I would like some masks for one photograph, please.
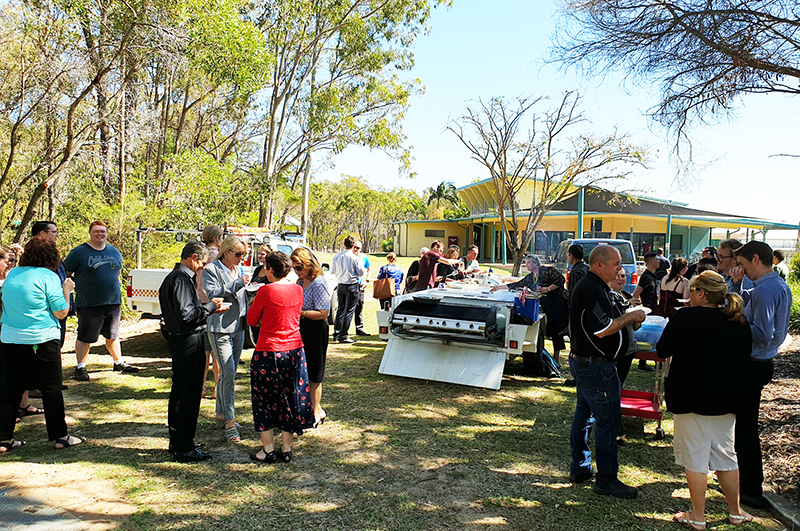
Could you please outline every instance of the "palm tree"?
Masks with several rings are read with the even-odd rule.
[[[435,200],[439,209],[441,201],[448,202],[455,206],[460,205],[460,199],[453,181],[443,181],[434,188],[428,188],[426,191],[428,198],[427,204],[429,205]]]

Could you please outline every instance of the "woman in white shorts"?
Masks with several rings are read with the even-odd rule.
[[[671,358],[665,389],[666,408],[674,414],[674,448],[676,463],[684,467],[692,505],[690,510],[676,514],[673,520],[697,530],[705,530],[705,496],[709,469],[716,472],[729,509],[729,522],[734,526],[752,520],[752,516],[742,510],[739,503],[739,475],[734,443],[734,433],[737,393],[744,366],[751,353],[751,331],[743,314],[743,301],[737,294],[728,294],[725,280],[718,273],[707,271],[692,278],[690,284],[690,307],[677,310],[669,320],[657,345],[659,357]]]

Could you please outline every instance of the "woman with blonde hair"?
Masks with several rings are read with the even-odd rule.
[[[219,226],[211,224],[205,226],[202,232],[201,239],[206,245],[207,255],[204,260],[204,264],[210,263],[216,258],[219,253],[219,247],[222,242],[223,236],[223,231]],[[213,352],[207,336],[204,335],[204,339],[206,355],[206,361],[204,371],[202,397],[206,396],[205,384],[207,377],[209,363],[211,363],[214,383],[212,398],[217,399],[217,385],[220,373],[216,357],[213,356]],[[207,303],[210,301],[205,291],[203,280],[203,267],[196,272],[196,281],[198,294],[202,303]]]
[[[318,261],[311,251],[305,248],[296,248],[291,255],[292,266],[298,276],[297,284],[303,288],[303,304],[300,319],[300,331],[305,351],[312,404],[313,404],[315,421],[313,427],[317,427],[325,421],[327,414],[321,406],[322,385],[325,370],[329,331],[328,319],[331,301],[331,295],[321,267]]]
[[[388,278],[393,280],[395,284],[395,295],[399,295],[402,293],[401,288],[404,275],[402,269],[396,265],[396,261],[397,257],[395,253],[391,252],[387,254],[387,264],[382,266],[379,271],[377,279],[381,279]],[[391,298],[384,298],[379,300],[380,305],[383,310],[389,310],[391,302]]]
[[[744,316],[743,301],[738,294],[728,293],[725,279],[716,272],[706,271],[690,280],[690,307],[677,310],[667,324],[657,345],[659,357],[672,358],[665,384],[666,407],[674,414],[674,450],[676,463],[684,467],[691,499],[691,510],[674,515],[674,520],[697,530],[705,530],[705,498],[708,470],[715,470],[729,509],[729,523],[735,526],[752,520],[752,516],[741,509],[739,498],[739,474],[734,442],[734,429],[740,384],[745,365],[750,356],[752,340],[751,331]]]
[[[227,311],[214,313],[207,319],[206,334],[219,367],[220,372],[216,404],[216,417],[218,424],[224,425],[226,441],[239,443],[241,439],[235,417],[235,377],[245,338],[245,317],[247,310],[245,288],[250,279],[243,271],[240,264],[247,253],[247,247],[243,240],[236,236],[229,236],[221,243],[217,259],[206,266],[203,277],[204,287],[209,299],[220,298],[231,305]]]

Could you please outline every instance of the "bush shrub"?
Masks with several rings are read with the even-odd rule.
[[[800,280],[798,280],[798,276],[791,275],[788,284],[790,286],[792,293],[792,305],[790,314],[789,327],[790,332],[800,332]]]

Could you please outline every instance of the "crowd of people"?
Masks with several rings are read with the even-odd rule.
[[[569,247],[570,279],[531,256],[526,257],[527,277],[491,289],[530,289],[539,293],[556,356],[566,348],[564,337],[570,337],[569,369],[576,386],[576,404],[570,432],[571,458],[570,479],[577,483],[593,479],[596,494],[634,499],[639,491],[619,480],[618,439],[621,427],[621,391],[636,351],[635,332],[650,311],[668,319],[655,350],[671,364],[665,383],[667,408],[674,414],[674,460],[685,469],[692,507],[674,516],[676,521],[699,530],[706,528],[704,513],[707,473],[715,471],[730,511],[729,523],[737,525],[752,519],[740,506],[765,507],[758,421],[761,392],[773,377],[773,361],[787,333],[791,299],[782,255],[763,242],[728,239],[704,250],[702,260],[691,269],[684,258],[675,258],[661,277],[657,274],[663,261],[656,252],[645,254],[645,269],[633,294],[623,291],[627,279],[617,249],[601,244],[586,258],[580,245]],[[310,250],[298,247],[290,256],[262,246],[252,278],[240,267],[248,246],[239,236],[223,238],[218,226],[203,231],[203,241],[189,241],[158,291],[173,374],[168,406],[169,451],[177,462],[191,463],[212,459],[194,440],[209,359],[216,361],[216,418],[227,442],[241,441],[235,408],[235,378],[248,326],[257,338],[250,368],[252,416],[263,447],[250,458],[260,463],[291,462],[293,437],[323,424],[328,417],[321,404],[329,336],[330,293],[320,263]],[[75,380],[89,380],[86,361],[89,348],[102,334],[115,371],[130,373],[139,371],[123,359],[119,343],[121,254],[107,242],[107,227],[97,220],[89,226],[89,240],[72,250],[62,262],[56,245],[57,225],[39,221],[23,249],[0,248],[0,283],[3,302],[0,333],[2,384],[0,391],[0,454],[14,450],[25,444],[13,436],[20,416],[43,413],[48,436],[58,450],[81,444],[86,440],[70,434],[65,420],[61,360],[66,318],[73,310],[78,316]],[[391,252],[378,274],[399,295],[404,278],[409,293],[481,272],[476,245],[460,260],[458,247],[434,241],[404,275]],[[343,250],[334,256],[332,272],[339,282],[333,340],[349,345],[349,327],[354,318],[359,333],[358,311],[371,267],[355,238],[346,237]],[[32,388],[40,391],[44,410],[31,407],[25,393]],[[588,435],[595,431],[595,471]],[[274,429],[282,432],[279,445],[274,441]],[[288,280],[292,269],[298,281]]]

